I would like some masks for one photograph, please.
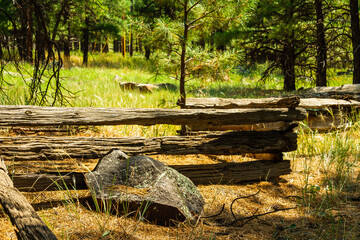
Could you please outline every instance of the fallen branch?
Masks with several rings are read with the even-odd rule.
[[[260,189],[257,193],[246,196],[239,197],[233,200],[230,206],[230,208],[232,215],[234,218],[235,220],[236,218],[236,217],[233,211],[233,206],[234,202],[240,199],[243,199],[248,198],[254,196],[255,196],[260,193],[261,190]]]
[[[212,215],[208,216],[204,216],[200,218],[210,218],[218,216],[224,211],[225,207],[225,202],[222,207],[222,208],[219,213]]]
[[[292,208],[287,208],[279,209],[272,211],[260,214],[255,215],[255,214],[258,210],[258,209],[255,211],[253,215],[248,217],[238,218],[233,221],[232,222],[220,225],[218,226],[230,226],[240,221],[247,220],[249,220],[238,227],[241,227],[243,226],[250,221],[259,217],[262,216],[270,214],[281,211],[292,210],[290,209],[295,209],[298,207],[290,207]]]
[[[18,239],[23,240],[33,239],[42,240],[52,240],[57,238],[42,220],[36,213],[34,209],[23,195],[14,187],[12,182],[8,174],[6,166],[3,160],[0,158],[0,203],[3,207],[5,212],[9,217],[13,225],[18,229],[15,231]]]
[[[240,199],[243,199],[255,196],[260,193],[260,190],[254,194],[239,197],[234,199],[231,204],[230,207],[230,211],[234,219],[234,220],[228,223],[225,223],[211,226],[230,226],[240,221],[246,221],[239,226],[237,227],[241,227],[243,226],[252,220],[258,218],[258,217],[270,214],[281,211],[292,210],[290,209],[295,209],[298,207],[293,207],[280,209],[276,209],[276,210],[264,213],[259,214],[255,214],[257,213],[259,209],[256,209],[252,215],[247,217],[237,218],[234,213],[233,208],[233,206],[234,202]],[[223,204],[221,211],[218,213],[210,216],[202,217],[203,218],[210,218],[218,216],[223,212],[225,208],[225,204]],[[207,223],[206,223],[208,225],[212,225]]]

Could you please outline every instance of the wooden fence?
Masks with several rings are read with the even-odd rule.
[[[266,109],[262,108],[244,109],[130,109],[108,108],[77,108],[22,106],[0,106],[0,126],[11,127],[29,126],[34,127],[73,125],[149,125],[161,124],[182,125],[198,124],[203,126],[234,124],[253,124],[283,122],[286,127],[280,130],[262,131],[207,132],[196,135],[155,137],[151,138],[135,137],[110,138],[92,137],[22,136],[0,137],[0,156],[11,164],[20,161],[49,161],[56,160],[60,161],[67,158],[80,159],[99,159],[111,149],[117,148],[129,155],[142,154],[163,154],[178,155],[195,154],[228,155],[251,154],[260,159],[256,161],[237,163],[227,163],[200,165],[171,165],[176,169],[197,184],[204,184],[233,183],[271,178],[290,173],[290,161],[282,160],[282,152],[294,151],[297,147],[297,136],[293,129],[293,122],[300,121],[306,118],[305,110],[299,108],[295,108],[296,104],[288,108],[278,108]],[[14,186],[23,191],[32,191],[55,190],[59,187],[53,183],[75,185],[79,189],[87,188],[84,180],[83,173],[65,172],[16,174],[12,176]]]
[[[302,98],[294,96],[295,97],[274,98],[252,99],[240,99],[218,98],[188,98],[186,104],[186,109],[247,109],[266,108],[271,109],[281,107],[292,107],[296,106],[305,109],[307,113],[307,117],[306,118],[309,128],[313,130],[322,130],[326,131],[340,127],[347,122],[346,116],[347,114],[351,115],[354,110],[358,110],[360,107],[360,102],[356,100],[352,99],[315,98]],[[191,130],[196,131],[213,130],[211,131],[226,130],[278,130],[288,126],[284,122],[280,121],[278,122],[256,124],[223,124],[219,125],[215,124],[206,126],[199,124],[191,124],[190,126]]]

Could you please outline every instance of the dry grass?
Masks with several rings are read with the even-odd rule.
[[[197,223],[179,223],[175,226],[169,227],[158,226],[135,218],[98,212],[94,209],[90,210],[85,206],[80,204],[77,200],[89,195],[87,191],[71,191],[71,199],[68,191],[56,192],[26,193],[27,198],[39,209],[38,213],[44,220],[59,239],[360,239],[360,206],[359,202],[360,190],[359,167],[353,169],[352,173],[348,180],[347,188],[342,190],[337,194],[335,199],[330,199],[325,180],[336,174],[336,169],[330,169],[326,172],[321,167],[324,163],[320,156],[309,157],[299,152],[286,155],[289,159],[293,157],[292,164],[293,173],[268,182],[255,182],[242,185],[218,185],[198,186],[206,202],[204,216],[217,214],[225,203],[225,210],[217,217],[200,219]],[[243,160],[239,156],[221,156],[217,158],[200,155],[184,156],[153,156],[166,164],[190,164],[215,163],[221,161],[235,162]],[[234,220],[230,211],[230,205],[235,198],[256,193],[259,189],[261,192],[253,197],[237,200],[233,205],[234,215],[239,218],[250,216],[254,213],[263,213],[284,208],[297,207],[296,209],[277,212],[254,219],[243,226],[241,221],[230,226],[216,226]],[[14,239],[15,237],[13,229],[7,217],[0,210],[0,239]],[[54,202],[52,209],[45,205],[50,202]],[[322,135],[316,135],[314,139],[322,139]],[[90,169],[96,162],[87,164]]]
[[[39,215],[43,218],[54,232],[61,239],[358,239],[359,235],[360,215],[360,208],[359,203],[350,201],[341,203],[338,208],[330,210],[331,216],[316,217],[301,208],[275,213],[261,217],[248,223],[242,227],[238,227],[242,222],[226,227],[208,226],[224,222],[229,222],[233,220],[229,211],[229,206],[234,198],[255,193],[260,190],[259,194],[251,198],[237,201],[233,207],[236,216],[243,217],[252,215],[255,211],[262,213],[289,207],[300,206],[299,199],[293,196],[300,196],[303,188],[304,176],[300,171],[281,177],[277,182],[265,182],[242,185],[221,185],[199,186],[200,191],[206,201],[205,210],[205,215],[212,215],[217,213],[225,202],[225,211],[217,217],[201,221],[197,224],[187,223],[181,223],[175,227],[163,227],[144,222],[140,222],[134,218],[128,217],[111,215],[90,210],[76,202],[65,203],[53,208],[38,211]],[[52,193],[28,194],[30,201],[36,202],[47,201],[56,199],[63,200],[67,198],[68,193]],[[13,239],[13,229],[5,217],[1,217],[1,239]],[[321,183],[321,173],[313,177],[311,184]],[[79,197],[85,193],[77,193]]]

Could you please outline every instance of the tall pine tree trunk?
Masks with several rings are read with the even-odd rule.
[[[21,27],[21,31],[18,37],[20,39],[18,47],[20,56],[22,60],[30,62],[32,62],[33,58],[32,56],[33,44],[32,38],[33,34],[33,7],[31,3],[30,2],[26,0],[21,0],[23,1],[19,1],[21,8],[19,9],[20,13]]]
[[[353,65],[354,69],[353,76],[353,84],[360,84],[360,36],[359,15],[359,9],[358,0],[350,0],[350,7],[351,23],[352,35],[353,55]]]
[[[64,57],[66,61],[70,61],[70,54],[71,30],[71,25],[69,19],[70,6],[68,3],[65,8],[64,17],[64,22],[67,26],[67,36],[65,36],[64,43]]]
[[[119,40],[115,39],[114,41],[113,39],[113,52],[119,52]]]
[[[291,91],[296,90],[295,83],[295,62],[296,58],[294,45],[291,42],[287,41],[284,46],[284,50],[283,55],[282,64],[284,79],[284,90],[287,91]]]
[[[45,47],[44,47],[46,40],[45,36],[43,36],[43,31],[42,33],[39,29],[37,30],[36,31],[35,39],[36,43],[36,52],[37,56],[36,57],[37,61],[42,62],[46,61],[45,60]]]
[[[130,34],[129,32],[130,36],[129,51],[130,57],[134,56],[133,55],[133,47],[134,49],[133,45],[134,47],[133,42],[133,34],[131,30],[131,27],[130,29]],[[132,15],[133,13],[133,7],[134,3],[133,0],[131,0],[131,4],[130,9]]]
[[[324,17],[322,9],[322,4],[323,0],[315,0],[316,20],[317,20],[316,24],[317,36],[317,47],[316,68],[316,86],[327,86],[327,80],[326,76],[327,66],[327,53],[326,45],[325,36]]]
[[[1,39],[0,40],[0,60],[4,59],[3,58],[3,54],[4,56],[3,52],[2,47],[3,49],[2,44],[3,46],[2,41],[3,36],[1,35],[0,34]]]
[[[295,59],[296,61],[295,47],[294,43],[295,41],[295,34],[293,29],[289,29],[289,30],[285,35],[283,41],[284,42],[283,47],[282,65],[284,78],[284,90],[287,91],[291,91],[296,90],[295,81],[296,81],[295,72]],[[290,7],[286,9],[286,13],[285,18],[286,16],[287,21],[291,21],[294,17],[294,0],[290,0]]]
[[[88,60],[89,44],[89,29],[90,21],[88,15],[85,19],[85,28],[83,30],[83,50],[82,48],[83,54],[83,65],[87,65],[88,64]]]
[[[186,69],[186,51],[188,35],[189,28],[188,21],[188,16],[189,12],[187,8],[188,6],[188,1],[185,1],[184,6],[184,18],[183,20],[184,24],[183,28],[184,26],[183,36],[181,40],[181,45],[180,66],[180,88],[179,86],[180,92],[180,96],[179,107],[184,108],[186,104],[186,93],[185,89]]]
[[[146,60],[149,60],[150,58],[151,53],[151,49],[146,43],[144,47],[145,51],[145,56]]]

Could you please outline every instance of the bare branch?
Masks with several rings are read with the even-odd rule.
[[[208,216],[204,216],[200,218],[210,218],[218,216],[223,212],[225,208],[225,204],[224,203],[219,213],[212,215]]]
[[[261,190],[260,189],[257,193],[246,196],[239,197],[234,199],[231,204],[230,207],[231,212],[233,217],[234,217],[235,220],[236,218],[236,217],[233,211],[233,206],[234,202],[240,199],[243,199],[248,198],[254,196],[255,196],[260,193]]]
[[[261,216],[262,216],[274,213],[276,212],[290,210],[298,208],[296,207],[289,207],[291,208],[276,209],[276,210],[264,213],[255,215],[256,211],[255,212],[252,216],[240,218],[236,219],[233,221],[232,222],[220,225],[221,226],[229,226],[234,224],[240,221],[247,220],[249,220],[245,222],[245,223],[240,226],[241,227],[245,225],[248,222],[252,220]]]

